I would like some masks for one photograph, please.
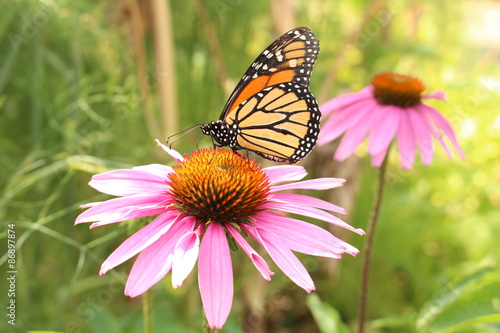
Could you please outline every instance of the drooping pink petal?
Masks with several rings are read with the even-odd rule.
[[[334,98],[320,106],[320,109],[323,115],[325,116],[338,110],[345,108],[351,104],[372,96],[372,91],[370,87],[366,87],[358,92],[345,94]]]
[[[98,221],[101,223],[91,226],[91,228],[99,225],[103,225],[142,217],[156,215],[165,212],[165,207],[169,205],[173,202],[173,198],[165,193],[157,193],[156,192],[116,198],[101,202],[96,204],[89,209],[80,214],[75,220],[75,224]]]
[[[453,129],[450,124],[439,112],[432,108],[424,104],[421,104],[416,107],[421,111],[424,112],[444,133],[453,145],[461,158],[464,160],[465,156],[463,152],[456,139]]]
[[[219,223],[210,223],[207,227],[202,240],[200,248],[198,268],[198,277],[199,285],[203,306],[210,329],[221,329],[229,314],[232,302],[233,294],[233,275],[229,248],[223,228]]]
[[[289,249],[280,237],[264,229],[258,229],[251,227],[248,225],[242,225],[242,229],[248,233],[262,245],[279,268],[295,283],[309,293],[315,289],[314,283],[305,268],[295,255]]]
[[[371,131],[367,150],[369,154],[373,155],[381,151],[386,150],[395,136],[400,123],[401,113],[405,111],[398,107],[385,106],[378,116],[374,121]]]
[[[349,106],[328,118],[328,119],[321,129],[317,144],[322,145],[339,137],[350,128],[352,128],[369,114],[374,106],[375,102],[369,99],[365,100],[362,100]]]
[[[296,181],[303,178],[308,174],[302,166],[290,165],[285,165],[283,166],[275,166],[264,168],[264,170],[269,179],[271,185],[277,184],[283,182],[292,181]]]
[[[398,148],[400,155],[401,161],[401,165],[402,169],[410,170],[415,160],[417,149],[415,134],[413,133],[413,129],[408,114],[404,114],[400,120],[400,126],[398,130]]]
[[[344,160],[352,154],[358,146],[364,139],[373,125],[373,122],[379,114],[384,111],[384,107],[379,105],[376,101],[366,102],[365,109],[370,111],[369,112],[365,112],[364,116],[356,123],[351,126],[345,133],[341,140],[334,157],[335,160],[340,161]]]
[[[426,99],[439,99],[445,101],[446,101],[446,96],[444,91],[439,90],[437,91],[431,92],[423,96],[422,97]]]
[[[179,239],[175,246],[173,258],[172,273],[172,285],[174,289],[176,289],[181,286],[183,282],[187,277],[194,267],[198,258],[201,232],[201,225],[195,230],[187,233]]]
[[[387,148],[377,153],[371,155],[371,163],[372,167],[377,167],[377,168],[381,166],[383,162],[386,157],[389,147],[387,147]]]
[[[135,262],[128,277],[125,289],[125,295],[131,297],[135,297],[142,294],[163,278],[172,268],[175,245],[182,236],[193,229],[196,222],[194,218],[190,217],[186,217],[179,223],[174,223],[169,230],[156,241],[141,252]]]
[[[264,229],[270,231],[279,236],[287,246],[291,250],[311,255],[327,257],[340,259],[343,253],[354,255],[358,254],[359,250],[345,242],[337,238],[327,231],[313,224],[283,216],[272,212],[261,211],[256,216],[256,220],[251,223],[259,230]]]
[[[432,135],[441,145],[445,151],[448,157],[452,158],[452,154],[446,142],[444,141],[442,132],[437,128],[436,124],[434,124],[425,114],[422,118],[423,122],[424,121],[427,128]]]
[[[428,128],[425,119],[422,118],[426,116],[414,108],[409,108],[407,111],[417,142],[419,149],[423,165],[429,165],[432,161],[434,150],[434,142],[431,133]]]
[[[173,158],[177,161],[180,162],[185,162],[185,160],[183,156],[181,154],[174,150],[161,143],[158,139],[155,139],[155,141],[159,147],[160,147],[165,151]]]
[[[267,281],[271,281],[271,276],[275,274],[269,268],[269,267],[263,258],[252,248],[241,234],[232,226],[230,224],[226,225],[226,229],[230,234],[239,246],[248,256],[251,260],[254,265],[261,274]]]
[[[307,205],[307,206],[319,208],[331,211],[336,213],[343,214],[347,214],[347,212],[342,208],[326,201],[313,197],[304,195],[288,193],[274,193],[273,196],[272,201],[279,201],[291,204],[295,204],[299,206],[302,205]]]
[[[339,226],[357,233],[364,236],[365,232],[361,229],[357,229],[351,226],[340,219],[328,213],[318,209],[310,207],[304,206],[297,206],[292,204],[288,204],[277,202],[264,203],[262,207],[266,209],[272,209],[295,214],[306,216],[324,221]]]
[[[89,185],[100,192],[117,196],[127,196],[149,192],[165,192],[165,183],[166,177],[158,176],[145,171],[130,169],[122,169],[120,170],[115,170],[95,175],[94,175],[89,183]]]
[[[273,193],[279,191],[298,189],[305,189],[322,190],[335,188],[341,186],[345,183],[345,179],[331,178],[318,178],[320,179],[315,179],[297,182],[283,185],[273,186],[270,191]]]
[[[167,212],[157,217],[151,222],[133,234],[127,239],[116,249],[110,255],[102,264],[99,274],[102,275],[111,269],[119,265],[129,259],[155,242],[164,234],[169,230],[172,225],[180,216],[180,212]]]

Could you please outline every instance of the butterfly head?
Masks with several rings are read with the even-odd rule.
[[[236,144],[236,136],[233,128],[229,125],[221,120],[217,120],[201,126],[202,133],[209,136],[213,138],[217,146],[225,146],[234,147]]]

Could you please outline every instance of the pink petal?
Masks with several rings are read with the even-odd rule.
[[[165,185],[166,177],[157,176],[145,171],[129,169],[121,169],[94,175],[89,183],[93,188],[103,193],[119,196],[127,196],[149,192],[165,192],[166,183]]]
[[[129,259],[155,242],[170,229],[172,225],[180,216],[180,212],[168,212],[159,216],[144,227],[136,232],[127,239],[116,249],[110,255],[102,264],[99,274],[102,275],[111,269],[119,265]]]
[[[229,248],[223,227],[217,223],[210,223],[207,227],[201,243],[198,266],[198,277],[200,292],[205,313],[210,329],[221,329],[229,314],[231,307],[233,295],[233,275]]]
[[[227,223],[226,229],[230,234],[239,246],[249,257],[254,265],[261,274],[267,281],[271,281],[271,276],[275,274],[269,269],[269,267],[265,261],[248,243],[244,238],[234,227]]]
[[[280,201],[285,203],[310,206],[327,210],[337,213],[342,214],[347,214],[345,210],[342,208],[326,201],[309,196],[296,194],[286,193],[274,193],[272,201]]]
[[[320,109],[324,117],[325,116],[339,110],[343,109],[353,103],[355,103],[366,98],[372,97],[372,91],[369,86],[365,88],[358,92],[345,94],[341,95],[330,100],[320,106]]]
[[[161,177],[166,178],[167,175],[173,172],[173,168],[172,167],[160,164],[150,164],[148,165],[138,166],[131,168],[134,170],[144,171],[154,175],[158,177]]]
[[[274,186],[271,188],[271,192],[275,192],[280,191],[298,189],[305,189],[322,190],[335,188],[343,185],[345,181],[344,179],[330,178],[318,178],[320,179],[315,179],[297,182],[289,184],[283,185]]]
[[[416,139],[408,114],[404,114],[401,118],[400,125],[398,132],[398,149],[400,154],[401,160],[401,165],[403,169],[410,170],[415,160],[417,148],[416,145]]]
[[[125,295],[131,297],[135,297],[145,292],[164,277],[168,273],[172,267],[173,261],[173,254],[176,243],[183,235],[193,229],[196,222],[194,218],[187,217],[180,223],[174,223],[167,233],[162,236],[154,243],[141,252],[133,266],[128,278],[125,288]]]
[[[342,253],[348,253],[354,256],[360,252],[357,249],[349,244],[337,238],[327,231],[313,224],[283,216],[272,212],[267,212],[263,211],[256,215],[256,220],[251,223],[259,230],[265,229],[279,236],[289,249],[306,254],[340,259]]]
[[[174,289],[176,289],[181,286],[183,282],[187,277],[194,267],[197,259],[198,259],[201,230],[201,224],[196,230],[187,233],[181,237],[175,246],[172,269],[172,285]]]
[[[283,182],[299,180],[303,178],[308,174],[302,166],[290,165],[285,165],[283,166],[275,166],[264,168],[265,172],[268,177],[271,184],[275,184]]]
[[[420,152],[421,157],[423,165],[429,165],[432,161],[434,150],[434,142],[431,134],[424,118],[424,114],[413,108],[407,110],[412,127],[415,134]]]
[[[346,131],[351,128],[364,119],[371,111],[371,109],[376,102],[372,99],[364,99],[341,110],[337,113],[329,117],[325,124],[322,126],[318,140],[318,146],[332,141],[340,136]]]
[[[452,158],[452,154],[446,143],[443,139],[443,135],[442,134],[436,126],[425,114],[423,118],[422,116],[422,120],[426,123],[425,124],[428,130],[432,135],[441,145],[445,151],[448,157]]]
[[[371,163],[372,167],[374,167],[379,168],[382,164],[384,160],[386,157],[389,147],[387,147],[387,148],[377,153],[371,155]]]
[[[304,206],[299,206],[290,204],[286,204],[277,202],[271,202],[263,205],[263,208],[267,209],[276,210],[282,211],[309,217],[321,220],[339,226],[357,233],[364,236],[365,232],[361,229],[357,229],[344,222],[340,219],[328,213],[318,209],[310,207]]]
[[[400,122],[401,113],[404,112],[401,108],[388,106],[385,106],[383,110],[375,120],[372,128],[370,134],[369,142],[367,152],[372,155],[379,152],[387,149],[391,142],[394,138],[397,132]]]
[[[440,90],[438,91],[431,92],[423,96],[422,97],[426,99],[439,99],[445,101],[446,101],[446,99],[445,92]]]
[[[351,155],[368,134],[369,130],[373,127],[373,123],[377,116],[385,111],[385,107],[381,106],[375,101],[370,101],[363,106],[365,111],[364,116],[351,126],[344,135],[338,147],[334,157],[338,161],[342,161]]]
[[[421,111],[425,113],[437,126],[437,127],[441,129],[451,142],[455,148],[461,158],[464,160],[465,156],[463,152],[456,139],[453,129],[448,121],[436,110],[424,104],[420,104],[417,108]],[[449,154],[450,158],[452,156]]]
[[[139,195],[116,198],[95,204],[89,209],[79,215],[75,220],[75,224],[98,221],[100,222],[95,224],[90,227],[98,226],[147,216],[159,214],[166,211],[166,207],[173,202],[173,198],[165,193],[148,193]]]
[[[309,293],[315,289],[314,283],[311,278],[306,269],[298,259],[289,249],[279,236],[275,235],[275,234],[264,229],[259,229],[253,228],[247,225],[242,225],[242,229],[249,233],[253,237],[264,247],[278,267],[295,283]]]
[[[173,158],[177,161],[180,162],[185,162],[185,160],[183,156],[181,154],[174,150],[164,145],[157,139],[155,139],[155,141],[159,147],[160,147],[165,151]]]

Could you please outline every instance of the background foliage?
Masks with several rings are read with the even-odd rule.
[[[92,174],[116,168],[153,163],[172,163],[152,142],[157,137],[163,140],[175,130],[216,119],[231,89],[260,51],[282,32],[294,26],[309,26],[321,41],[321,53],[310,83],[320,102],[344,92],[362,89],[377,72],[392,71],[419,76],[431,90],[444,89],[449,101],[433,103],[452,122],[467,158],[448,160],[440,147],[430,168],[417,164],[411,171],[401,172],[398,159],[390,160],[389,179],[376,242],[369,313],[371,332],[500,332],[500,278],[498,268],[500,253],[500,162],[500,117],[497,109],[500,104],[500,4],[493,1],[443,1],[381,0],[331,1],[199,0],[170,2],[172,46],[166,52],[174,67],[162,67],[154,52],[158,47],[152,7],[155,1],[118,0],[112,1],[19,0],[2,2],[0,14],[0,143],[1,303],[4,310],[8,300],[4,285],[6,274],[7,224],[15,224],[17,247],[17,278],[16,285],[17,325],[13,328],[2,315],[0,331],[50,330],[63,332],[142,332],[141,300],[123,297],[123,285],[131,265],[129,261],[101,278],[97,275],[101,262],[144,220],[90,230],[84,225],[73,227],[79,204],[107,199],[86,185]],[[270,284],[259,281],[247,259],[235,260],[237,279],[234,305],[224,332],[318,332],[347,331],[355,326],[359,292],[360,258],[346,258],[331,265],[329,260],[301,257],[313,276],[318,292],[308,298],[278,271]],[[196,278],[194,273],[180,290],[172,290],[168,276],[154,288],[155,332],[198,332],[203,320]],[[349,181],[359,183],[348,218],[351,224],[364,229],[372,200],[376,173],[360,149],[361,164]],[[165,121],[174,109],[165,109],[157,92],[171,80],[175,81],[168,101],[177,100],[178,123]],[[197,146],[198,133],[185,136],[174,148],[187,154]],[[362,249],[364,238],[348,235],[340,236]],[[209,139],[203,139],[199,147],[210,145]],[[319,174],[317,166],[308,171]]]

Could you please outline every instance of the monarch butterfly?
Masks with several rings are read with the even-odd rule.
[[[319,132],[319,125],[321,114],[316,100],[309,90],[310,75],[319,52],[319,42],[308,28],[301,27],[290,30],[277,39],[260,54],[245,73],[226,103],[221,114],[220,119],[201,126],[202,133],[211,136],[215,146],[229,146],[233,151],[245,149],[275,162],[295,163],[308,155],[315,145]]]

